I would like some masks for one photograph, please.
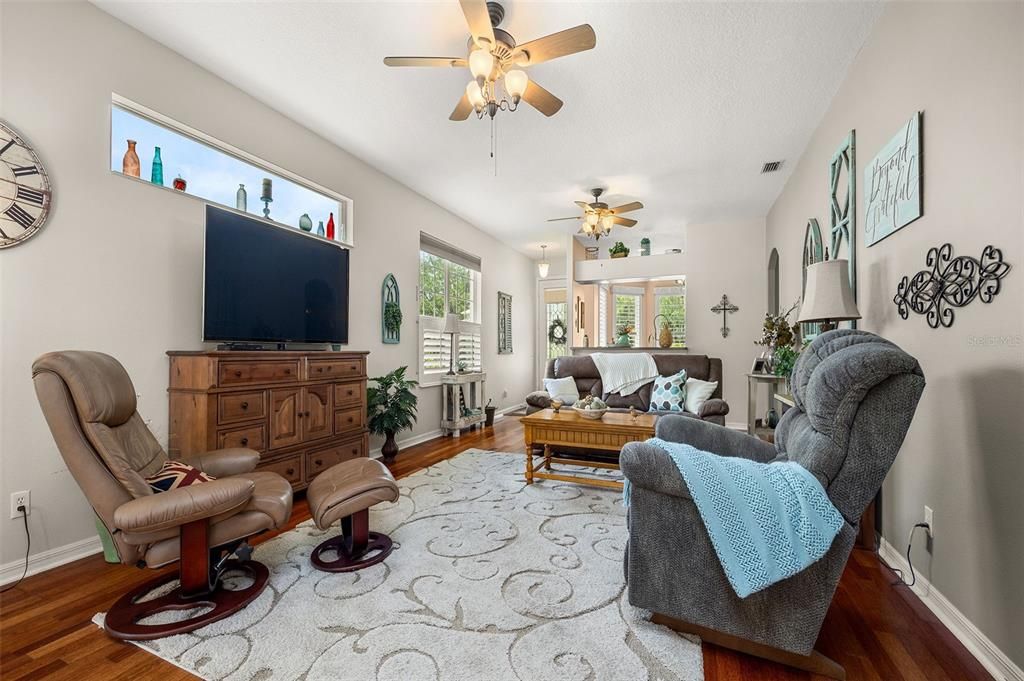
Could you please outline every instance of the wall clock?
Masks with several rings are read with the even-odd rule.
[[[41,229],[49,214],[52,195],[48,177],[36,152],[12,129],[4,122],[0,120],[0,248],[7,248],[23,242],[35,234]]]

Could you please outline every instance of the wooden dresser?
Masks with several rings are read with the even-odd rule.
[[[173,460],[220,448],[247,447],[258,451],[262,458],[257,470],[275,471],[289,480],[295,490],[304,489],[320,472],[344,460],[368,455],[366,384],[366,352],[279,351],[170,351],[169,424],[169,455]]]

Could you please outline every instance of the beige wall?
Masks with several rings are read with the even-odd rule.
[[[857,226],[864,227],[863,168],[917,109],[923,111],[924,216],[869,249],[857,234],[859,301],[863,328],[889,338],[919,359],[928,383],[907,440],[883,489],[883,535],[902,552],[911,525],[923,520],[923,505],[933,508],[936,533],[930,553],[921,534],[915,542],[914,562],[927,579],[1020,666],[1024,663],[1024,589],[1021,583],[1024,548],[1021,491],[1024,486],[1024,422],[1019,414],[1024,403],[1024,230],[1021,205],[1024,181],[1024,4],[891,3],[868,40],[768,217],[768,249],[779,249],[782,306],[799,296],[802,239],[807,217],[817,217],[824,229],[828,224],[828,164],[831,154],[850,129],[857,129]],[[924,268],[927,249],[949,241],[957,254],[979,256],[985,244],[1000,247],[1013,268],[996,299],[988,306],[977,301],[958,311],[952,328],[931,330],[920,315],[901,320],[892,301],[899,279]]]
[[[126,366],[140,394],[139,409],[161,441],[167,441],[167,350],[200,348],[203,202],[127,180],[108,172],[110,95],[113,91],[355,199],[355,248],[352,254],[350,348],[370,350],[369,371],[374,376],[400,365],[416,366],[416,291],[420,229],[481,257],[483,273],[483,345],[488,390],[499,408],[518,403],[533,386],[535,269],[529,259],[186,60],[86,3],[0,3],[2,30],[2,115],[37,147],[54,185],[54,210],[44,230],[28,242],[0,253],[0,336],[2,377],[0,422],[0,498],[5,504],[11,491],[32,489],[32,552],[43,551],[91,536],[93,517],[54,446],[35,399],[30,376],[31,360],[45,351],[74,348],[98,349],[116,355]],[[404,319],[401,345],[380,344],[379,294],[382,278],[391,270],[401,286]],[[514,355],[496,355],[496,294],[499,289],[513,294]],[[420,418],[415,434],[439,428],[439,390],[420,390]],[[1,563],[17,561],[25,549],[20,527],[4,515]],[[310,93],[309,106],[317,106],[317,93]]]

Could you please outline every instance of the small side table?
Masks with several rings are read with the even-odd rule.
[[[441,429],[443,435],[451,434],[458,438],[462,429],[475,426],[485,420],[484,410],[486,373],[482,372],[446,374],[441,376],[442,392],[442,410]]]
[[[785,383],[786,379],[784,376],[777,376],[773,374],[761,373],[748,373],[748,398],[747,433],[752,436],[756,435],[757,401],[757,386],[764,384],[769,386],[769,405],[774,401],[776,393],[775,387],[781,383]]]

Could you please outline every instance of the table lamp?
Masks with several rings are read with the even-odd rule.
[[[797,321],[801,323],[820,322],[822,332],[837,328],[837,322],[860,319],[861,315],[857,307],[850,284],[848,272],[848,261],[844,259],[834,259],[808,265],[807,270],[807,279],[802,303]]]

